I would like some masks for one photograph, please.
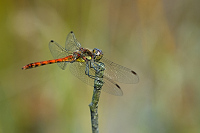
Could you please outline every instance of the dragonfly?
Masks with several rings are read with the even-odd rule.
[[[75,37],[75,36],[72,30],[67,36],[65,46],[65,48],[64,48],[56,42],[52,40],[49,43],[49,48],[54,59],[52,60],[43,61],[31,63],[24,66],[21,68],[24,70],[41,66],[49,64],[57,63],[58,66],[64,71],[67,65],[67,64],[71,64],[69,68],[72,74],[81,80],[89,85],[94,86],[94,78],[92,78],[95,74],[95,63],[104,63],[105,67],[105,69],[103,79],[103,85],[102,90],[110,94],[118,96],[122,96],[123,92],[121,88],[116,82],[118,82],[128,84],[132,84],[137,83],[139,82],[139,78],[136,72],[130,69],[115,63],[109,60],[102,55],[104,55],[102,51],[102,50],[95,48],[91,50],[87,48],[82,48],[81,45]]]

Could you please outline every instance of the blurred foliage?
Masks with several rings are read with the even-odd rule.
[[[0,133],[53,133],[57,132],[62,133],[86,133],[91,132],[90,114],[88,105],[92,97],[92,87],[88,86],[80,81],[69,72],[69,68],[63,71],[55,64],[24,71],[20,67],[32,62],[52,59],[48,46],[48,42],[52,39],[64,46],[66,36],[70,31],[74,31],[76,37],[81,43],[83,47],[102,49],[107,58],[136,71],[140,78],[139,84],[131,85],[121,85],[124,93],[124,97],[118,97],[102,93],[99,105],[100,132],[108,133],[112,132],[119,133],[167,133],[171,132],[192,133],[200,132],[200,81],[199,83],[200,75],[200,44],[200,19],[199,15],[200,9],[200,1],[196,0],[189,1],[185,0],[168,1],[166,0],[154,0],[150,1],[146,0],[105,0],[101,1],[89,0],[69,0],[45,1],[35,0],[29,1],[21,0],[17,1],[11,0],[6,1],[0,1],[0,51],[1,55],[0,70]]]

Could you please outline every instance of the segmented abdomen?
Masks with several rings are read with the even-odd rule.
[[[24,70],[31,68],[32,68],[44,65],[56,63],[63,62],[73,62],[75,60],[73,56],[74,55],[70,55],[68,56],[63,58],[51,60],[44,61],[32,63],[28,64],[21,68]]]

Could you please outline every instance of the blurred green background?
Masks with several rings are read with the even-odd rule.
[[[20,68],[29,63],[51,59],[53,59],[48,47],[49,40],[54,40],[64,47],[66,36],[70,31],[74,31],[76,37],[85,48],[98,48],[103,50],[105,57],[119,64],[132,69],[138,73],[140,80],[139,84],[128,85],[120,84],[125,94],[121,97],[115,96],[102,92],[99,105],[99,126],[101,133],[170,133],[174,132],[179,133],[200,133],[200,127],[200,60],[200,14],[200,0],[178,0],[174,1],[160,0],[103,0],[99,1],[95,0],[59,0],[55,1],[51,0],[19,0],[17,1],[12,0],[0,1],[0,61],[0,133],[91,133],[90,113],[88,105],[91,101],[93,88],[84,83],[72,75],[68,68],[64,71],[55,64],[22,71]]]

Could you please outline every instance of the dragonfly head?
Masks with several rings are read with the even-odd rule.
[[[95,48],[93,50],[94,59],[95,61],[99,61],[103,56],[103,52],[99,49]]]

